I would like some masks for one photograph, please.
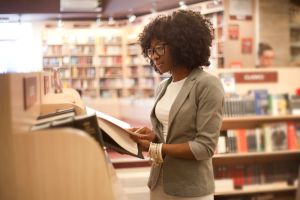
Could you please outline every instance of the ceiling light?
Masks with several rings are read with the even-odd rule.
[[[59,18],[57,22],[57,26],[58,28],[62,28],[64,25],[64,24],[61,18]]]
[[[134,14],[132,14],[128,16],[128,19],[129,23],[133,23],[135,21],[136,17]]]
[[[183,9],[183,10],[187,9],[187,6],[184,1],[179,1],[179,9]]]
[[[97,26],[101,25],[101,19],[98,17],[96,20],[96,24]]]
[[[18,16],[18,21],[19,25],[22,25],[22,17],[20,13]]]
[[[217,4],[221,3],[220,0],[213,0],[213,2],[215,5],[219,5]]]
[[[109,25],[111,25],[115,23],[114,18],[111,16],[110,15],[108,22]]]

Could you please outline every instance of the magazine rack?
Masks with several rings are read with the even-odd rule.
[[[78,95],[73,91],[69,90],[61,94],[53,94],[48,80],[45,86],[44,78],[48,74],[34,73],[27,73],[25,74],[4,74],[0,75],[0,87],[1,95],[0,102],[2,110],[0,120],[0,158],[1,162],[0,169],[0,199],[44,200],[63,199],[81,200],[84,199],[106,199],[104,200],[116,199],[116,188],[113,188],[114,180],[110,177],[115,177],[114,172],[107,160],[104,152],[97,142],[84,132],[76,129],[68,128],[64,128],[30,132],[30,128],[38,115],[58,109],[74,106],[77,114],[85,114],[84,107]]]

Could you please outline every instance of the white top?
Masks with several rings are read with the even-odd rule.
[[[165,93],[161,99],[157,102],[155,109],[155,114],[158,119],[163,126],[163,133],[165,141],[166,141],[168,129],[169,114],[172,106],[176,98],[184,83],[186,79],[185,77],[184,79],[175,82],[171,82],[168,86]]]

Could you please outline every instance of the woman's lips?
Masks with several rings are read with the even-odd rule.
[[[158,67],[159,67],[163,64],[161,63],[157,63],[155,64],[157,68]]]

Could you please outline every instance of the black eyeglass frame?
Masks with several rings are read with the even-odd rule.
[[[147,56],[151,59],[153,56],[155,52],[158,56],[163,56],[165,53],[165,46],[169,44],[166,43],[164,43],[156,45],[154,48],[151,48],[147,49]],[[163,49],[161,50],[163,50],[162,53],[160,53],[157,51],[157,47],[161,47],[161,45]],[[151,53],[149,55],[149,52],[153,52]]]

